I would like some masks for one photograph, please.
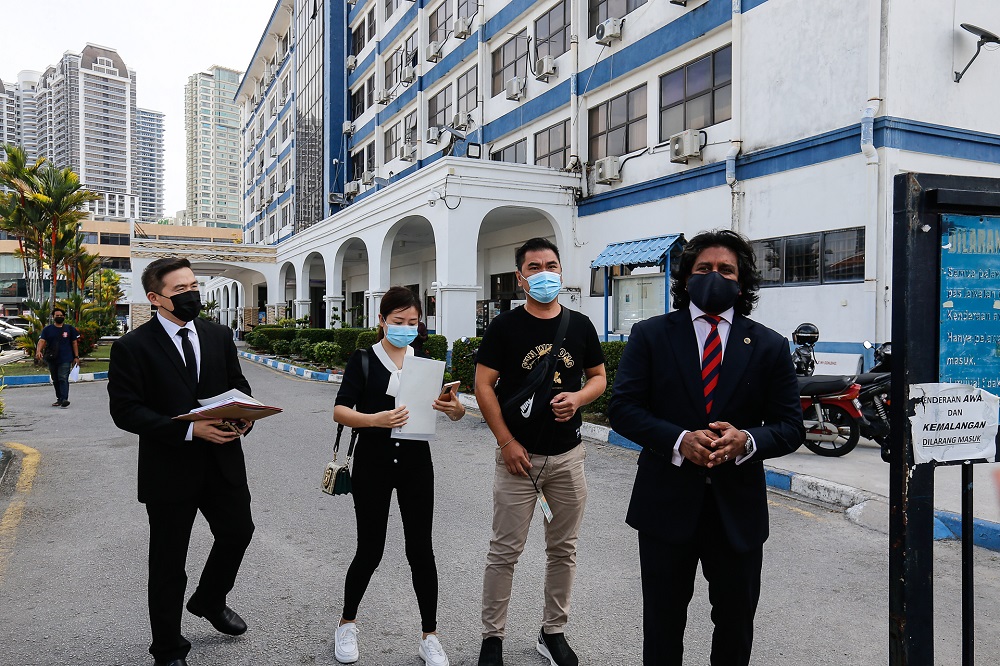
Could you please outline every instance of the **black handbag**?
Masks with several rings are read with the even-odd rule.
[[[551,412],[549,401],[553,379],[555,374],[560,349],[564,341],[568,327],[570,316],[566,308],[562,308],[560,316],[560,320],[554,341],[549,353],[543,355],[529,373],[520,387],[501,404],[501,410],[505,423],[512,429],[521,425],[538,426]]]
[[[341,438],[345,425],[338,424],[333,453],[333,461],[326,466],[321,487],[324,492],[330,495],[350,494],[352,490],[352,484],[350,466],[359,432],[352,428],[350,441],[346,459],[344,464],[337,464],[337,458]],[[369,366],[367,350],[361,350],[361,360],[363,376],[362,393],[367,385]]]

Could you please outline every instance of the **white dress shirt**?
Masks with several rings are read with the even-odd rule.
[[[702,316],[707,314],[691,302],[689,309],[698,345],[698,366],[701,367],[702,358],[706,341],[711,329],[711,323]],[[717,326],[717,331],[721,342],[720,363],[724,363],[724,355],[735,312],[732,307],[717,315],[721,318]],[[684,429],[677,439],[674,446],[671,461],[676,466],[683,464],[684,458],[680,451],[680,446],[684,436],[690,431]],[[739,455],[734,463],[739,464],[752,457],[753,452],[749,455]]]
[[[182,342],[182,338],[177,332],[183,328],[189,331],[188,338],[191,342],[194,352],[198,374],[200,378],[201,355],[201,351],[196,328],[193,321],[187,322],[183,327],[165,318],[158,310],[157,318],[170,338],[180,356],[182,363],[186,363],[183,351]],[[192,441],[193,437],[193,421],[189,426],[185,439],[187,441]]]

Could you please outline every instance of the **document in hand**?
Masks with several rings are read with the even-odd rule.
[[[188,413],[176,416],[175,419],[190,421],[212,419],[225,419],[232,420],[243,419],[249,421],[253,421],[282,412],[281,408],[264,405],[255,399],[238,390],[234,389],[223,394],[210,398],[198,400],[201,406],[192,410]]]
[[[436,417],[438,413],[431,406],[440,393],[445,369],[445,362],[414,356],[406,356],[402,367],[399,390],[396,396],[396,406],[405,405],[409,414],[406,424],[400,428],[393,428],[392,438],[415,440],[433,440],[436,435]]]

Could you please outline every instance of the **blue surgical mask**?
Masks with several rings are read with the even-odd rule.
[[[397,325],[387,324],[386,337],[390,344],[398,348],[404,348],[414,341],[418,334],[418,326]]]
[[[541,303],[550,303],[557,297],[561,289],[561,276],[557,273],[547,271],[543,271],[526,278],[529,286],[529,295],[535,300]]]

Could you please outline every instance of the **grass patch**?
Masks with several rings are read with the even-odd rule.
[[[110,359],[110,351],[113,344],[100,344],[83,360],[90,359]]]
[[[47,366],[43,364],[39,365],[35,365],[31,360],[10,363],[0,366],[0,371],[5,376],[17,376],[40,375],[48,376],[49,372]],[[92,361],[88,359],[83,359],[81,366],[81,373],[86,373],[107,372],[109,363],[107,360],[100,360]]]

